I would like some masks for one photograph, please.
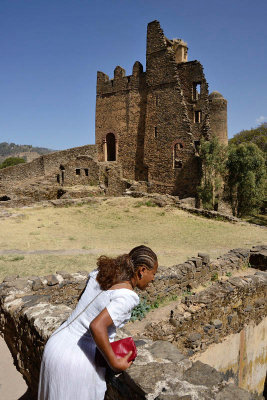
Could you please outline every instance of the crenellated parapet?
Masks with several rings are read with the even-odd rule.
[[[126,71],[121,66],[117,66],[114,70],[114,75],[112,79],[109,78],[109,76],[100,71],[97,72],[97,96],[108,94],[113,94],[117,92],[138,89],[139,85],[140,85],[140,81],[143,76],[143,68],[142,64],[137,60],[133,66],[132,75],[126,76]]]

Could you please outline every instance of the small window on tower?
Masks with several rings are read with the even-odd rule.
[[[174,168],[177,169],[181,169],[182,167],[182,161],[181,160],[175,159],[174,162]]]
[[[200,111],[195,111],[194,114],[194,122],[197,123],[201,123],[202,117],[202,112]]]
[[[157,138],[158,136],[158,134],[157,127],[154,127],[154,137]]]
[[[80,175],[80,169],[76,169],[76,175]]]
[[[195,141],[194,140],[194,145],[196,153],[197,152],[199,152],[200,142],[199,140]]]
[[[88,176],[88,168],[86,168],[84,169],[85,173],[85,176]]]
[[[201,90],[201,82],[193,82],[193,86],[192,90],[193,88],[192,99],[194,100],[198,100],[200,98]]]

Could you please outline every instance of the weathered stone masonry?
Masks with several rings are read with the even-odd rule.
[[[208,139],[212,133],[217,135],[220,141],[227,144],[227,101],[216,91],[209,96],[208,87],[203,71],[202,65],[197,61],[187,62],[187,44],[180,39],[169,40],[164,35],[159,23],[154,21],[148,24],[147,35],[146,72],[138,61],[133,66],[132,75],[125,76],[125,70],[119,66],[115,67],[113,80],[102,72],[98,72],[97,80],[96,121],[95,127],[98,161],[112,161],[117,160],[122,166],[124,178],[139,181],[149,181],[152,191],[177,195],[184,197],[195,195],[197,186],[199,182],[201,169],[197,155],[198,146],[201,137]]]

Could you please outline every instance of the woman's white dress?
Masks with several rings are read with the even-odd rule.
[[[108,332],[110,341],[113,341],[116,333],[116,328],[120,328],[130,319],[132,310],[139,302],[139,298],[136,293],[126,288],[120,289],[101,291],[100,287],[96,279],[97,272],[96,270],[91,273],[85,290],[77,306],[66,322],[55,331],[46,344],[43,355],[40,373],[39,385],[38,400],[100,400],[104,399],[106,389],[105,374],[106,368],[95,366],[95,356],[96,346],[89,329],[90,322],[106,307],[113,321],[113,325],[109,327]],[[81,311],[92,301],[90,305],[82,314]]]

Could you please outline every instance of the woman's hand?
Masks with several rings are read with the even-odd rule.
[[[120,372],[125,370],[130,367],[133,361],[131,361],[129,362],[128,360],[132,353],[132,351],[130,351],[127,355],[121,358],[116,358],[112,363],[112,366],[110,362],[110,367],[116,372]]]
[[[121,358],[117,358],[109,342],[108,331],[108,327],[112,325],[113,322],[106,308],[90,323],[90,330],[93,337],[98,348],[110,366],[113,370],[118,372],[126,370],[132,363],[132,361],[128,362],[128,360],[132,353],[132,350],[125,356]]]

